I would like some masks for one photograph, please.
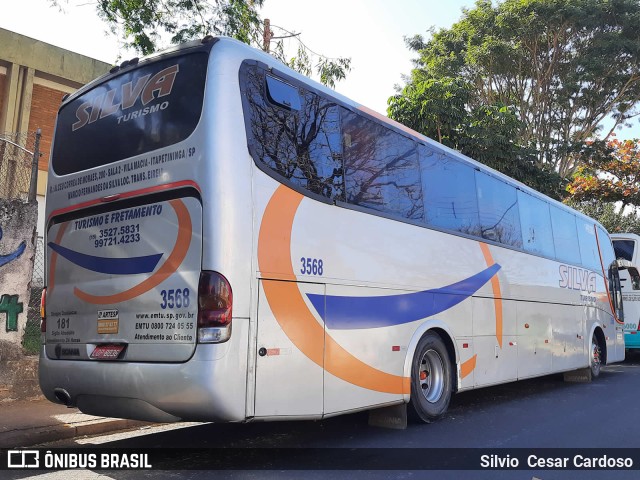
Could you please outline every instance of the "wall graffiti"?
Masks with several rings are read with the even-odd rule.
[[[26,248],[26,241],[22,241],[22,243],[18,246],[16,250],[10,253],[6,254],[0,254],[0,267],[20,257]],[[3,234],[2,228],[0,226],[0,240],[2,240]]]
[[[19,295],[11,295],[3,294],[0,300],[0,314],[5,313],[6,315],[6,332],[14,331],[18,331],[18,315],[23,312],[23,303],[19,301]]]
[[[6,332],[17,331],[18,329],[18,315],[23,312],[23,303],[19,301],[19,295],[13,295],[3,294],[0,299],[0,314],[4,313],[6,316]],[[23,241],[14,251],[7,254],[0,254],[0,267],[1,267],[20,257],[26,249],[26,241]],[[0,226],[0,241],[4,235],[2,229]]]
[[[36,252],[36,229],[38,214],[38,204],[34,202],[26,203],[19,200],[7,200],[0,197],[0,341],[1,345],[10,344],[20,347],[24,347],[25,335],[29,326],[30,339],[39,344],[39,334],[36,330],[38,321],[37,300],[39,293],[36,289],[41,287],[41,282],[33,289],[33,269]],[[33,297],[35,305],[30,310],[29,303]],[[29,323],[30,315],[34,316],[34,321]]]

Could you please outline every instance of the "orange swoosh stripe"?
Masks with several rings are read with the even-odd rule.
[[[500,283],[497,275],[496,275],[490,279],[493,291],[496,320],[496,337],[500,348],[502,348],[503,330],[503,313]],[[487,266],[495,264],[488,246],[488,245],[479,241]]]
[[[466,377],[474,370],[476,366],[477,354],[475,354],[468,360],[461,364],[460,370],[461,378],[465,378]]]
[[[262,283],[268,303],[277,321],[287,336],[299,350],[315,363],[333,375],[355,385],[371,390],[394,394],[408,394],[410,390],[410,379],[380,371],[356,358],[336,342],[329,334],[325,334],[324,326],[320,325],[307,306],[296,283],[287,281],[271,281]],[[258,246],[258,259],[260,271],[264,274],[275,274],[281,279],[296,280],[291,261],[291,233],[296,212],[303,198],[302,195],[284,186],[280,186],[274,193],[265,210],[260,228]]]
[[[89,303],[99,305],[117,303],[130,300],[154,288],[175,272],[183,261],[188,251],[192,235],[192,222],[188,211],[184,203],[180,200],[171,200],[169,203],[174,209],[177,215],[178,221],[178,234],[175,245],[169,257],[158,270],[144,281],[125,291],[116,294],[103,296],[89,294],[76,287],[73,292],[77,297]]]

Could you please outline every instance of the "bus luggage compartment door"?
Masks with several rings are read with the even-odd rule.
[[[325,295],[325,286],[320,284],[267,280],[261,280],[259,287],[257,333],[255,417],[286,416],[308,416],[321,415],[323,411],[323,377],[324,323],[323,312],[317,312],[308,300],[306,294]]]

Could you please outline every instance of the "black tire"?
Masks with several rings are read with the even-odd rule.
[[[594,331],[591,341],[589,356],[589,361],[592,379],[597,378],[600,374],[602,363],[602,347],[598,338]]]
[[[423,422],[430,423],[443,415],[447,410],[450,402],[452,390],[452,373],[451,364],[446,346],[440,337],[434,333],[428,333],[422,337],[417,346],[412,363],[411,376],[411,399],[409,405],[409,412],[411,419]]]

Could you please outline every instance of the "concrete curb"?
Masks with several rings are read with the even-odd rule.
[[[152,425],[148,422],[123,419],[100,419],[68,424],[62,424],[35,427],[27,429],[22,429],[5,432],[0,435],[0,448],[12,448],[25,447],[78,437],[96,435],[113,432],[133,429]]]
[[[0,448],[16,448],[33,446],[40,444],[79,437],[103,434],[155,425],[150,422],[100,417],[83,414],[76,409],[53,403],[45,399],[39,387],[38,376],[38,356],[27,356],[11,360],[0,359]]]

